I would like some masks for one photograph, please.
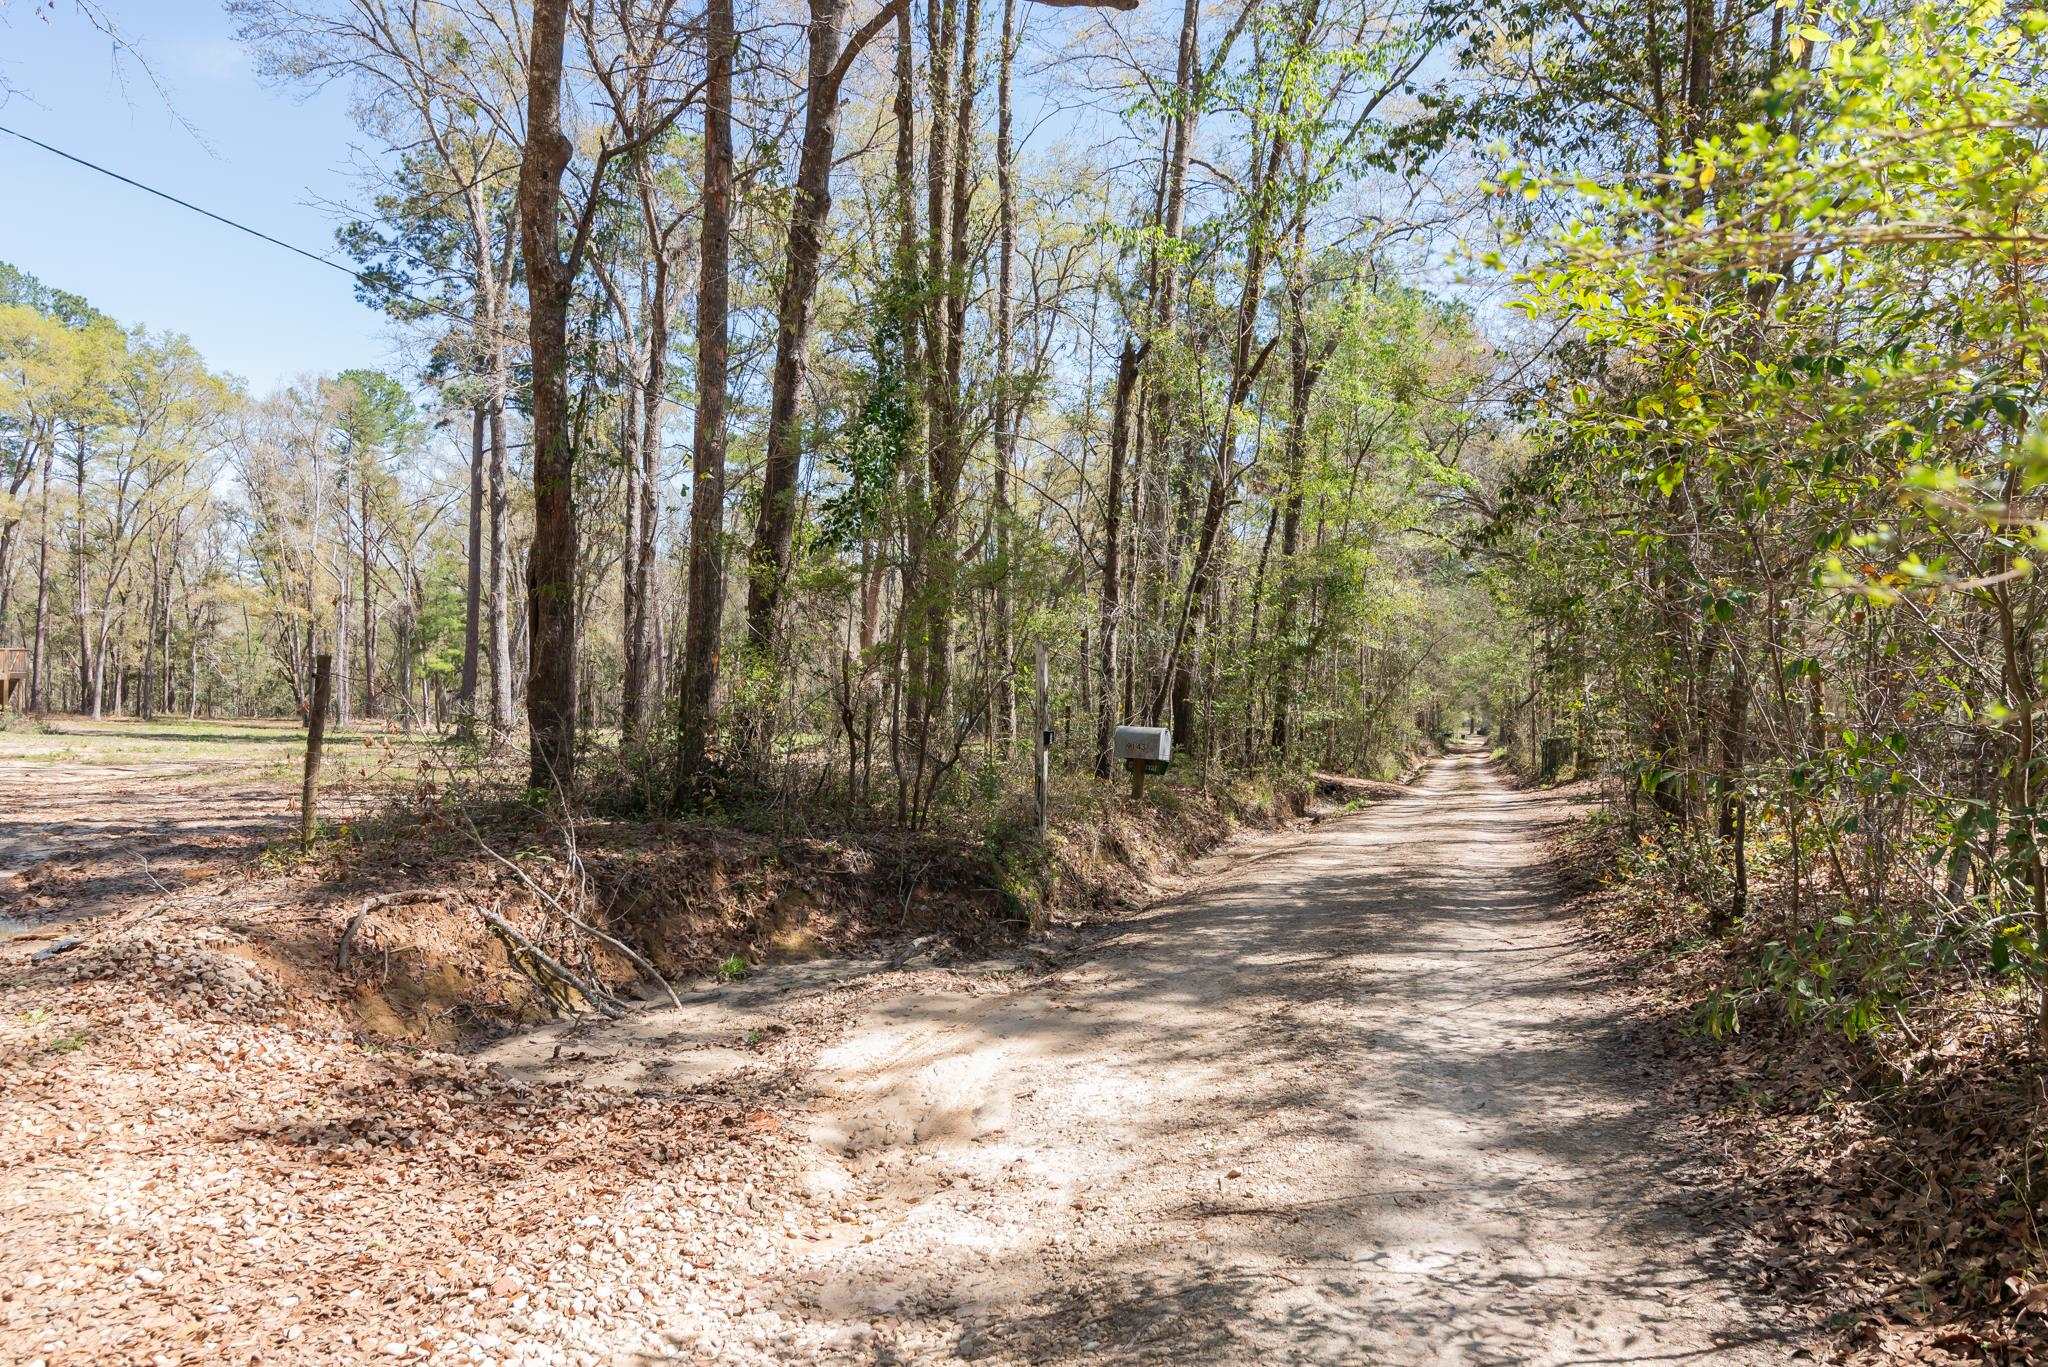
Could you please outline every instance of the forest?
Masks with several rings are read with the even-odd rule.
[[[1061,780],[1122,785],[1116,727],[1169,727],[1177,785],[1395,778],[1463,732],[1528,784],[1598,782],[1608,868],[1686,978],[1688,1027],[1717,1040],[1777,1028],[1863,1050],[1897,1097],[1962,1047],[2010,1104],[1984,1132],[1976,1231],[2025,1227],[1955,1297],[2040,1312],[2011,1247],[2039,1248],[2031,1088],[2048,1054],[2048,725],[2043,709],[2048,447],[2040,416],[2048,340],[2048,12],[2015,0],[1486,0],[228,0],[238,35],[279,93],[343,90],[373,170],[326,245],[399,340],[391,358],[259,393],[211,366],[170,320],[108,317],[82,282],[0,265],[0,642],[28,652],[25,711],[44,717],[306,718],[318,658],[333,661],[332,721],[421,734],[540,805],[710,819],[772,808],[847,828],[926,832],[1023,819],[1043,714]]]
[[[706,16],[632,7],[567,15],[562,168],[530,185],[529,55],[488,8],[250,5],[237,11],[281,81],[348,81],[365,127],[392,148],[392,179],[339,234],[370,300],[417,339],[416,373],[315,376],[266,397],[242,393],[175,338],[130,330],[24,274],[8,275],[9,499],[0,610],[33,657],[32,710],[263,716],[304,708],[316,653],[336,659],[335,713],[529,742],[533,782],[564,784],[590,745],[658,752],[683,775],[830,768],[835,790],[919,823],[969,772],[1018,762],[1035,652],[1048,653],[1062,762],[1106,771],[1110,727],[1126,718],[1170,725],[1205,767],[1306,763],[1372,768],[1410,742],[1476,591],[1442,532],[1509,440],[1484,399],[1494,361],[1470,309],[1407,278],[1432,249],[1426,211],[1386,214],[1365,171],[1388,160],[1401,124],[1384,112],[1435,49],[1436,21],[1362,8],[1242,15],[1204,42],[1196,6],[1145,40],[1162,52],[1096,54],[1086,98],[1145,110],[1101,165],[1063,144],[1020,165],[1012,125],[1020,16],[954,12],[816,10],[805,29],[760,15],[727,66],[706,59]],[[1228,163],[1193,156],[1204,122]],[[1026,117],[1068,119],[1038,94]]]

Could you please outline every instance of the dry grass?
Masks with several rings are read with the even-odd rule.
[[[302,766],[305,729],[294,720],[215,720],[51,717],[43,719],[14,719],[0,730],[0,776],[13,769],[98,770],[136,770],[191,779],[291,779]],[[408,782],[429,766],[435,735],[365,723],[328,733],[322,769],[340,783]]]

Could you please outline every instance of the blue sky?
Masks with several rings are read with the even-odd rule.
[[[107,40],[60,3],[44,18],[29,4],[0,5],[0,69],[15,92],[0,102],[0,123],[316,252],[333,256],[334,215],[320,203],[352,200],[354,132],[342,91],[302,98],[264,86],[216,0],[123,0],[112,7],[168,89],[169,106],[132,63],[118,63]],[[258,393],[302,373],[390,363],[396,357],[387,323],[355,301],[349,278],[0,134],[0,258],[83,297],[123,322],[186,333],[216,369],[243,376]]]

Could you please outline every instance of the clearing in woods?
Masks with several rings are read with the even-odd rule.
[[[107,898],[179,884],[187,870],[203,871],[222,858],[249,852],[290,830],[296,814],[297,787],[289,781],[303,763],[304,728],[292,721],[155,720],[56,718],[0,728],[0,936],[30,914],[87,915]],[[347,783],[355,799],[367,796],[379,779],[404,775],[425,737],[358,729],[329,733],[324,772],[337,786]],[[323,816],[337,817],[355,808],[348,792]]]

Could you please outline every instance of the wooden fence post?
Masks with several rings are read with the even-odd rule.
[[[332,655],[322,652],[316,658],[314,686],[307,722],[307,736],[302,793],[301,850],[311,850],[317,827],[317,785],[332,683]]]

